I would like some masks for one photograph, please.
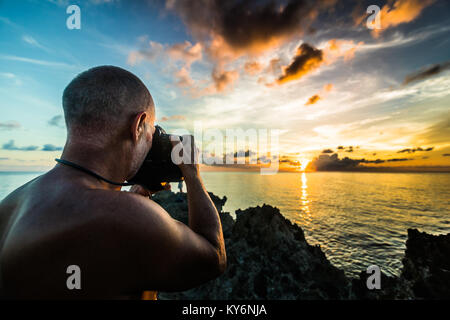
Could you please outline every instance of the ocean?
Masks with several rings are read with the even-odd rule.
[[[283,173],[270,176],[263,176],[256,172],[203,172],[202,177],[208,190],[221,197],[226,196],[227,200],[224,210],[234,215],[235,210],[261,205],[265,203],[277,207],[286,218],[302,227],[308,242],[315,245],[320,245],[327,257],[334,265],[343,269],[348,276],[356,276],[370,265],[374,264],[379,266],[383,272],[389,275],[398,275],[401,271],[408,228],[414,228],[433,234],[450,233],[450,173],[377,173],[343,172]],[[0,172],[0,200],[16,188],[40,174],[41,173],[10,173]],[[172,184],[173,191],[177,191],[177,184]]]

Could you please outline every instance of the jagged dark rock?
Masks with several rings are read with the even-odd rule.
[[[409,284],[413,291],[416,298],[427,299],[435,299],[450,298],[450,234],[434,236],[424,232],[420,232],[416,229],[408,229],[408,239],[406,243],[406,249],[405,256],[402,262],[404,266],[400,277],[405,282]]]
[[[363,271],[358,279],[350,279],[345,276],[344,272],[331,264],[319,246],[312,246],[307,243],[302,229],[285,218],[276,207],[265,205],[236,211],[236,222],[229,213],[221,212],[227,197],[221,198],[209,193],[220,214],[227,250],[228,266],[226,272],[220,277],[201,286],[187,291],[174,293],[159,292],[159,299],[336,299],[437,299],[450,297],[450,235],[433,236],[413,229],[408,230],[407,248],[403,262],[404,266],[400,277],[389,277],[383,274],[381,280],[381,290],[368,290],[366,284],[368,275]],[[188,224],[188,211],[186,194],[176,194],[169,191],[155,195],[154,200],[164,207],[173,218]]]

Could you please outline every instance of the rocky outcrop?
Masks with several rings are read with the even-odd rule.
[[[404,299],[427,298],[450,298],[450,234],[445,236],[435,236],[409,229],[406,253],[403,260],[404,268],[400,277],[388,277],[382,274],[382,290],[368,290],[366,284],[367,274],[362,272],[359,279],[350,279],[345,276],[344,272],[331,264],[319,246],[312,246],[308,244],[300,227],[283,217],[277,208],[266,205],[236,211],[236,221],[229,213],[221,212],[227,198],[221,198],[209,193],[220,214],[226,243],[228,266],[226,272],[218,278],[203,285],[187,291],[175,293],[159,292],[159,299],[336,299]],[[163,192],[155,195],[154,200],[161,204],[174,218],[187,224],[188,220],[188,210],[186,196],[169,192]]]
[[[363,299],[450,299],[450,234],[437,236],[418,231],[417,229],[408,229],[408,238],[406,244],[405,256],[402,261],[403,268],[399,277],[389,277],[382,274],[381,283],[381,290],[367,290],[366,281],[368,276],[365,272],[361,272],[359,279],[354,279],[352,282],[353,291],[356,298]]]
[[[408,229],[408,239],[406,243],[406,249],[405,256],[402,262],[404,267],[402,271],[401,278],[412,290],[416,298],[429,299],[439,299],[443,298],[450,299],[450,234],[436,236],[421,232],[415,229]]]

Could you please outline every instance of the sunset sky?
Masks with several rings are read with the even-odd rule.
[[[280,158],[283,167],[296,169],[310,159],[316,168],[341,169],[358,166],[419,167],[450,167],[450,2],[441,0],[343,1],[328,0],[318,1],[230,1],[208,0],[126,1],[122,0],[58,1],[4,1],[0,2],[0,171],[26,171],[47,170],[61,153],[66,136],[61,103],[62,91],[75,75],[93,66],[114,64],[137,74],[148,87],[155,101],[158,123],[169,132],[179,128],[192,129],[196,121],[201,122],[204,129],[280,129]],[[81,8],[81,30],[68,30],[66,7],[75,3]],[[368,29],[366,7],[376,4],[380,7],[381,29]],[[259,157],[254,146],[249,146],[249,157]],[[211,146],[204,146],[205,154],[211,153]]]

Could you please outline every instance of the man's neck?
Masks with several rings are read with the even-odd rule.
[[[95,173],[108,180],[120,183],[124,182],[127,178],[129,171],[129,165],[124,152],[119,145],[101,147],[87,143],[72,141],[68,141],[65,147],[61,158],[74,163]],[[121,187],[103,181],[101,181],[102,187],[109,189],[117,190]]]

